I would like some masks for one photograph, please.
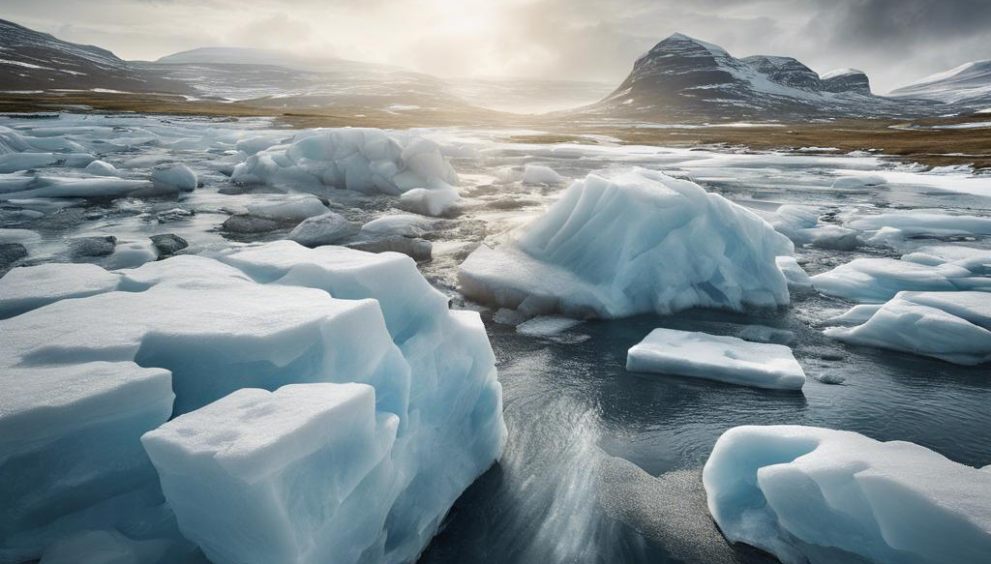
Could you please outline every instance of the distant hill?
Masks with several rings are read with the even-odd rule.
[[[95,46],[81,45],[60,40],[49,34],[38,32],[8,21],[0,20],[0,91],[26,91],[63,89],[84,90],[101,89],[138,92],[182,93],[190,90],[185,84],[167,79],[153,72],[149,72],[119,58],[110,51]]]
[[[931,105],[913,100],[893,100],[873,95],[866,74],[847,68],[821,76],[796,59],[789,57],[759,55],[738,59],[719,46],[676,33],[660,42],[636,61],[632,71],[618,88],[603,100],[589,107],[584,111],[618,117],[653,119],[692,117],[710,119],[820,117],[895,115],[929,113]]]
[[[203,97],[240,101],[251,100],[254,105],[289,108],[345,106],[351,108],[369,107],[397,111],[408,111],[423,108],[465,107],[469,104],[452,92],[443,80],[397,67],[332,58],[302,57],[285,51],[232,47],[209,47],[180,52],[143,65],[145,69],[190,85]]]
[[[979,110],[991,108],[991,58],[966,63],[948,71],[932,75],[916,82],[897,89],[891,92],[891,96],[922,98]]]

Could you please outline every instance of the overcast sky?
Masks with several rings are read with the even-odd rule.
[[[991,58],[991,0],[353,0],[0,0],[0,16],[71,41],[94,44],[110,49],[125,59],[154,59],[173,52],[204,46],[229,45],[281,48],[307,54],[395,64],[444,77],[514,77],[576,79],[618,82],[626,75],[637,56],[671,33],[680,32],[724,46],[734,56],[765,54],[794,56],[820,73],[840,67],[856,67],[868,73],[878,93],[975,59]]]

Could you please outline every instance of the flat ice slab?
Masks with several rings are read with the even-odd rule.
[[[750,342],[734,337],[717,336],[699,332],[689,332],[659,328],[654,330],[642,341],[629,350],[626,369],[632,372],[646,372],[679,375],[763,388],[797,390],[802,388],[806,378],[802,368],[795,359],[789,347],[782,345]]]
[[[22,313],[63,299],[85,297],[111,291],[117,288],[121,277],[98,266],[90,264],[44,264],[35,266],[15,268],[0,279],[0,319]]]
[[[834,562],[923,563],[934,564],[987,562],[991,549],[991,473],[957,463],[919,445],[902,441],[882,442],[851,432],[800,426],[742,426],[727,431],[718,440],[704,468],[703,477],[710,512],[728,541],[746,543],[771,553],[787,564]]]

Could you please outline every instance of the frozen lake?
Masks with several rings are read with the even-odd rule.
[[[457,266],[478,244],[498,245],[555,201],[570,182],[595,171],[642,167],[689,179],[774,221],[781,205],[811,206],[822,226],[854,226],[858,219],[884,214],[991,217],[991,178],[962,167],[928,170],[873,154],[836,155],[826,152],[754,153],[727,148],[681,149],[618,145],[608,138],[589,136],[587,143],[537,144],[516,141],[531,132],[450,128],[415,132],[438,143],[459,175],[460,211],[422,226],[416,235],[433,243],[433,260],[420,262],[421,272],[459,308],[480,310],[497,357],[509,438],[502,460],[467,490],[420,561],[434,563],[509,562],[775,562],[752,549],[730,549],[707,516],[699,474],[717,438],[729,428],[747,424],[796,424],[855,431],[876,439],[913,441],[960,463],[980,467],[991,464],[991,389],[987,365],[970,367],[883,349],[848,345],[822,335],[828,319],[847,311],[854,303],[812,292],[793,294],[790,308],[746,313],[691,310],[667,317],[644,316],[612,321],[587,321],[551,336],[521,335],[503,314],[465,300],[457,290]],[[111,235],[121,243],[146,241],[150,235],[175,234],[190,243],[186,253],[214,253],[243,242],[284,239],[291,226],[264,232],[233,234],[220,228],[230,215],[312,193],[355,224],[402,212],[395,197],[331,189],[283,179],[264,186],[238,187],[228,178],[248,147],[263,147],[287,140],[295,133],[264,120],[227,121],[132,115],[64,115],[50,119],[0,117],[0,126],[29,138],[50,140],[52,154],[89,153],[114,166],[122,179],[147,180],[154,165],[178,161],[196,172],[201,187],[179,195],[144,197],[52,198],[36,191],[59,179],[92,177],[59,157],[20,171],[9,155],[0,155],[12,169],[0,175],[0,227],[37,232],[35,238],[20,236],[30,254],[18,265],[78,260],[67,239]],[[657,326],[735,336],[754,323],[791,331],[795,356],[809,377],[802,393],[769,391],[683,378],[627,373],[625,352]],[[812,276],[859,258],[895,258],[933,244],[991,249],[991,231],[952,220],[922,229],[904,225],[898,233],[862,228],[855,235],[872,244],[796,244],[796,260]],[[527,166],[550,166],[563,180],[549,183],[524,183]],[[111,257],[86,259],[106,265]]]

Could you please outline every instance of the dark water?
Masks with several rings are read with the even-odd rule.
[[[646,316],[628,320],[588,322],[571,331],[591,338],[577,345],[518,336],[512,328],[488,322],[490,338],[497,353],[505,399],[505,418],[511,435],[502,460],[470,488],[453,508],[446,527],[420,560],[429,564],[589,562],[617,563],[626,562],[776,562],[773,558],[746,547],[729,548],[708,517],[699,474],[716,440],[726,429],[743,424],[800,424],[856,431],[879,440],[906,440],[923,445],[961,463],[979,466],[991,464],[991,379],[987,368],[969,368],[876,349],[849,347],[826,339],[807,319],[836,303],[812,296],[786,310],[756,316],[696,309],[673,317]],[[793,330],[798,338],[793,350],[809,377],[803,393],[777,392],[674,377],[629,374],[624,370],[627,349],[657,326],[732,335],[751,322]],[[827,385],[816,380],[826,374],[845,378],[843,385]]]

